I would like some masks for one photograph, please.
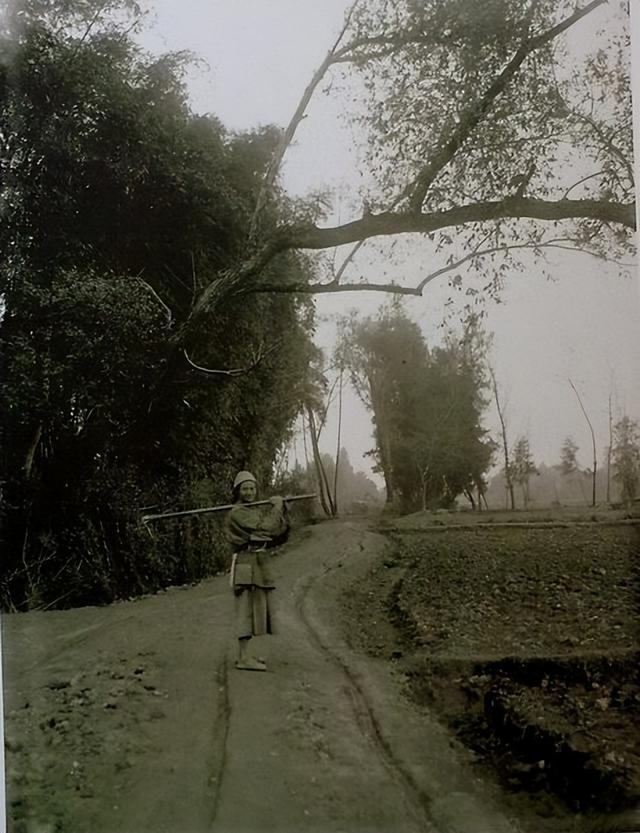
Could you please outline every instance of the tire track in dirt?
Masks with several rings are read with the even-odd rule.
[[[359,582],[386,541],[360,523],[332,522],[317,526],[301,541],[283,551],[277,565],[279,637],[266,644],[267,674],[237,673],[229,662],[227,728],[219,731],[214,773],[219,779],[213,830],[224,833],[326,833],[412,831],[416,833],[513,833],[521,829],[504,817],[497,797],[474,774],[449,733],[429,714],[415,711],[400,697],[399,682],[386,667],[352,651],[337,626],[342,608],[341,593]]]
[[[312,618],[308,609],[311,603],[310,595],[324,575],[334,568],[329,566],[322,574],[297,580],[293,586],[295,612],[307,632],[309,639],[324,656],[339,670],[345,681],[344,690],[350,701],[355,721],[361,733],[392,778],[401,788],[408,806],[412,809],[417,822],[423,825],[424,833],[436,833],[430,814],[430,799],[419,786],[410,772],[396,756],[383,734],[381,726],[366,695],[353,672],[342,658],[326,644],[312,622]]]
[[[209,782],[215,786],[215,791],[210,822],[210,828],[214,829],[222,792],[227,759],[227,746],[231,715],[231,705],[229,691],[228,671],[229,667],[229,655],[224,655],[219,662],[216,669],[216,678],[218,685],[218,697],[212,741],[212,761],[209,768],[210,773]]]
[[[305,604],[304,619],[300,612],[302,586],[313,574],[317,574],[349,554],[359,531],[324,528],[319,540],[309,537],[299,546],[289,548],[279,561],[277,613],[278,637],[253,649],[266,652],[267,674],[238,673],[229,661],[228,690],[231,707],[223,760],[218,751],[217,764],[222,767],[213,830],[228,833],[344,833],[357,830],[378,833],[401,829],[417,833],[434,833],[413,793],[409,792],[381,750],[370,714],[371,710],[340,665],[321,646],[305,622],[313,623]]]

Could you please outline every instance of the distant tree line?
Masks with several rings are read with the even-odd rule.
[[[361,471],[355,471],[345,448],[340,448],[337,472],[334,458],[326,453],[321,455],[323,468],[332,487],[332,498],[340,508],[340,514],[357,514],[379,509],[384,502],[384,494],[371,479]],[[281,494],[309,493],[317,490],[317,470],[313,461],[309,460],[304,465],[298,461],[276,481],[275,486]],[[291,511],[308,515],[312,507],[308,504],[298,506],[292,505]]]
[[[529,448],[529,439],[525,435],[518,439],[510,453],[510,471],[512,481],[521,487],[522,502],[521,507],[527,510],[533,502],[540,508],[555,505],[593,505],[592,492],[596,494],[598,503],[610,503],[629,507],[640,495],[640,424],[625,414],[611,428],[611,447],[606,449],[606,457],[611,463],[611,470],[599,466],[595,478],[592,468],[581,467],[578,461],[579,447],[572,436],[567,436],[561,445],[559,462],[554,465],[535,464]],[[508,481],[504,468],[492,478],[487,491],[487,498],[492,508],[518,508],[518,504],[510,506]],[[530,479],[534,476],[535,487],[531,488]]]

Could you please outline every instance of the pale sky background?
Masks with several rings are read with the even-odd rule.
[[[600,465],[608,442],[608,396],[613,396],[614,420],[624,413],[640,419],[640,300],[637,269],[631,267],[622,278],[618,268],[583,254],[556,253],[547,260],[552,282],[544,278],[535,263],[527,274],[515,273],[507,282],[500,305],[489,303],[485,327],[494,333],[492,361],[504,401],[511,445],[522,434],[528,434],[535,461],[550,464],[557,462],[564,437],[572,435],[580,447],[578,458],[583,467],[592,464],[590,433],[567,378],[573,378],[595,427]],[[154,52],[189,49],[205,60],[190,73],[189,84],[194,111],[214,113],[228,128],[240,130],[272,123],[286,125],[306,84],[340,30],[348,0],[188,0],[152,0],[153,22],[141,39],[144,46]],[[363,181],[358,171],[358,140],[340,114],[349,106],[334,91],[330,97],[317,94],[286,158],[283,181],[290,194],[303,195],[313,188],[330,188],[335,193],[336,221],[350,219],[350,205]],[[335,316],[353,307],[372,315],[386,297],[376,292],[317,297],[318,343],[329,355],[333,345]],[[369,460],[361,455],[373,446],[370,418],[351,391],[345,393],[342,441],[355,468],[370,472]],[[407,298],[405,309],[420,324],[428,343],[436,343],[449,291],[446,277],[429,285],[423,298]],[[389,266],[392,277],[411,283],[444,264],[434,261],[419,240],[407,236],[401,242],[402,266]],[[344,278],[378,280],[388,261],[369,244]],[[335,453],[336,421],[334,412],[323,435],[323,450]],[[499,426],[494,407],[486,414],[486,426],[496,438]],[[584,21],[573,37],[590,37],[595,21]]]

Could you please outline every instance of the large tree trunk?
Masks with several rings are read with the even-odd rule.
[[[395,493],[391,470],[391,456],[388,441],[384,435],[385,431],[377,431],[378,437],[378,448],[381,467],[385,484],[386,496],[386,501],[387,505],[392,504],[395,497]]]

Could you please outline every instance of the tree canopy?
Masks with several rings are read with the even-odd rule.
[[[330,72],[361,76],[365,99],[352,108],[369,133],[368,174],[371,186],[364,213],[333,228],[307,221],[280,224],[274,233],[255,241],[254,254],[242,262],[229,286],[246,285],[265,291],[335,292],[371,289],[419,295],[433,277],[457,268],[488,269],[487,292],[508,267],[508,258],[527,248],[539,255],[548,248],[589,251],[600,257],[615,257],[630,250],[635,223],[628,32],[626,3],[608,3],[604,32],[592,39],[592,52],[576,55],[572,37],[605,7],[605,0],[576,4],[567,1],[473,0],[379,0],[352,5],[342,32],[306,88],[290,124],[283,133],[270,170],[274,174],[317,86]],[[431,240],[436,266],[412,286],[392,286],[366,281],[346,283],[342,266],[326,280],[312,285],[275,283],[262,276],[263,267],[278,253],[290,249],[320,249],[402,234],[424,234]],[[203,308],[215,302],[219,289],[202,296]]]
[[[580,470],[577,461],[577,453],[579,448],[572,437],[568,436],[564,441],[561,450],[561,456],[560,469],[564,475],[570,475]]]
[[[122,26],[90,27],[97,7],[73,3],[67,11],[29,3],[17,29],[4,32],[0,76],[0,169],[2,178],[0,368],[3,563],[0,575],[4,606],[62,604],[107,600],[170,582],[192,579],[220,566],[221,551],[211,522],[168,527],[153,539],[139,526],[139,508],[150,505],[189,508],[204,500],[227,502],[234,470],[251,467],[263,482],[268,480],[277,451],[287,437],[305,391],[308,364],[314,354],[312,308],[292,296],[264,295],[241,299],[230,295],[176,346],[174,336],[212,276],[241,259],[259,187],[276,141],[272,129],[233,135],[214,118],[192,115],[181,79],[182,56],[148,57],[133,44]],[[290,216],[291,209],[274,187],[261,222],[266,229]],[[273,262],[272,273],[301,281],[309,269],[292,253]]]
[[[348,368],[356,391],[371,413],[374,425],[375,448],[372,453],[385,482],[388,503],[397,503],[406,510],[439,506],[450,506],[459,494],[482,490],[485,474],[491,462],[493,445],[482,425],[482,415],[485,407],[484,338],[476,323],[470,325],[463,340],[450,335],[443,346],[428,349],[417,326],[395,302],[375,318],[348,317],[342,321],[337,361]]]

